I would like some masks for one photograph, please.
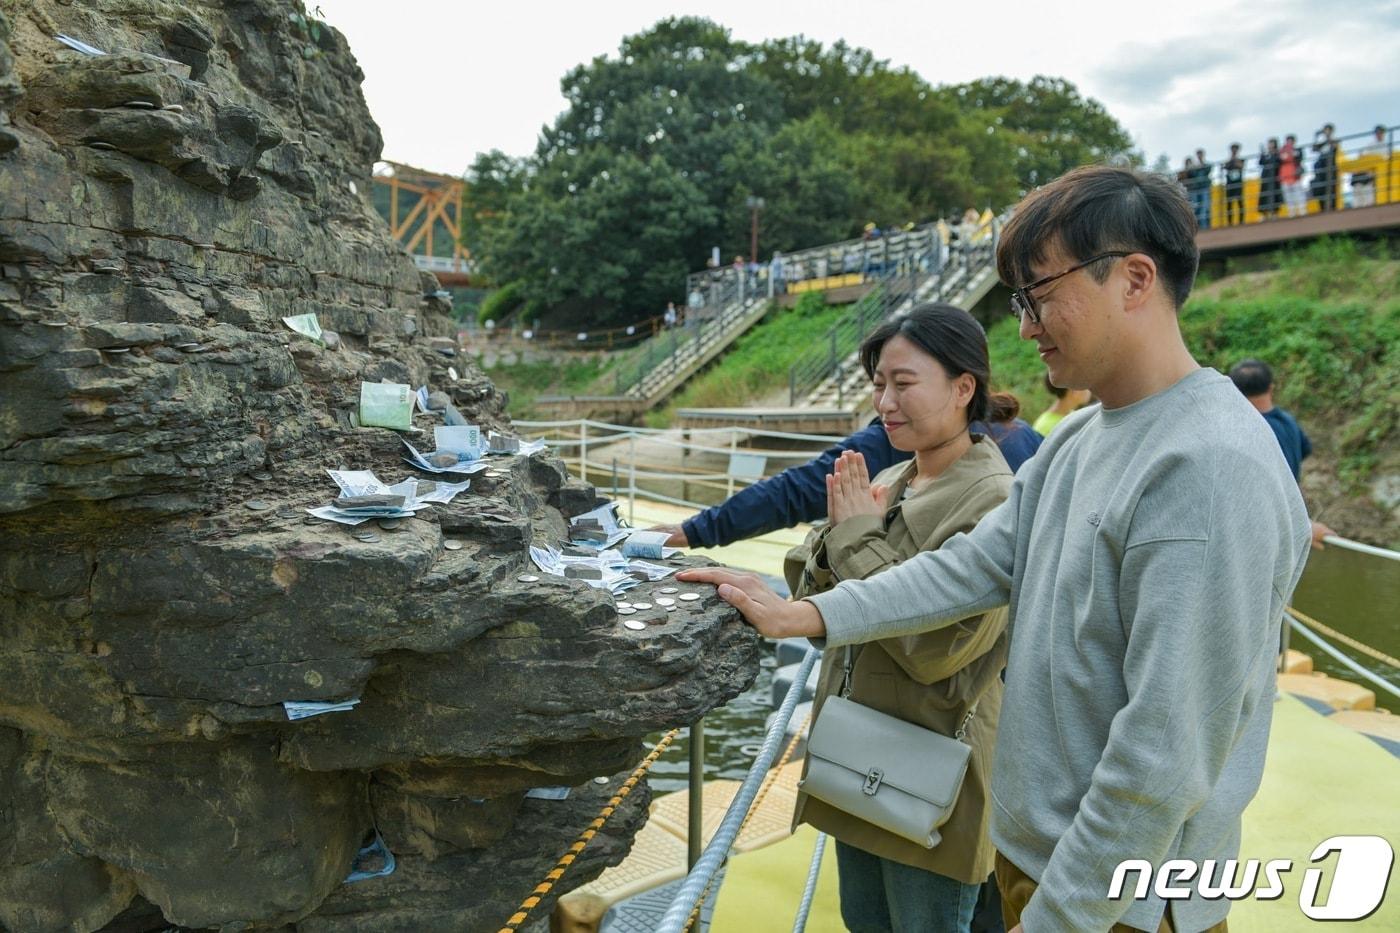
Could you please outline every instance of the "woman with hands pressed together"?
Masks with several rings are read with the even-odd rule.
[[[861,360],[872,380],[876,411],[894,447],[915,452],[912,460],[888,468],[871,481],[861,454],[846,451],[827,480],[829,523],[788,555],[785,572],[796,599],[829,589],[842,580],[869,577],[974,526],[979,519],[1006,498],[1013,476],[995,442],[969,432],[969,422],[996,416],[991,409],[1015,405],[1015,398],[990,394],[986,341],[981,327],[967,312],[949,305],[925,305],[877,330],[861,347]],[[865,645],[830,650],[824,658],[814,708],[818,723],[825,700],[837,692],[860,704],[951,737],[965,726],[964,740],[973,748],[968,771],[937,845],[930,849],[892,834],[807,794],[800,794],[794,821],[809,823],[835,837],[843,921],[851,931],[966,931],[970,922],[980,886],[992,871],[994,854],[988,835],[987,785],[1002,690],[999,674],[1005,662],[1007,614],[1003,607],[940,631],[878,640]]]

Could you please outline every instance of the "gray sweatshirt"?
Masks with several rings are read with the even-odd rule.
[[[1223,859],[1238,856],[1241,813],[1259,786],[1270,726],[1282,613],[1301,574],[1310,545],[1310,524],[1295,481],[1267,424],[1223,375],[1203,368],[1149,398],[1116,410],[1092,407],[1068,417],[1017,475],[1009,498],[973,530],[867,580],[846,582],[809,600],[822,612],[829,645],[837,646],[935,629],[1009,602],[1012,628],[1006,690],[992,775],[992,839],[1003,855],[1040,883],[1021,918],[1027,932],[1108,930],[1116,921],[1155,931],[1167,904],[1154,893],[1141,902],[1130,900],[1137,874],[1130,874],[1125,898],[1106,899],[1114,869],[1122,860]],[[1223,919],[1230,903],[1194,894],[1173,904],[1177,930],[1201,930]]]

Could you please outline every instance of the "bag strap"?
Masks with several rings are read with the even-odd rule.
[[[842,681],[838,692],[840,696],[846,699],[850,699],[852,676],[856,645],[847,645],[844,657]],[[966,731],[976,712],[978,702],[974,702],[969,709],[953,737],[959,741],[965,741]]]

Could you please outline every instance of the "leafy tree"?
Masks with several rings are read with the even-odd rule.
[[[509,156],[497,149],[476,155],[466,175],[467,189],[459,215],[462,219],[461,230],[463,243],[475,257],[484,251],[484,230],[508,214],[513,199],[524,191],[530,172],[529,160]]]
[[[1062,78],[1037,76],[1028,83],[1002,77],[986,78],[940,90],[945,99],[958,101],[965,113],[979,115],[990,135],[1006,134],[1014,152],[1018,176],[1026,190],[1045,183],[1070,169],[1088,163],[1132,158],[1131,137],[1098,101],[1082,98],[1073,84]]]
[[[486,246],[494,269],[512,269],[522,283],[522,292],[528,302],[542,308],[551,320],[601,327],[635,320],[639,313],[657,313],[666,300],[680,300],[681,283],[694,262],[687,238],[691,223],[713,228],[716,212],[701,189],[658,155],[645,160],[636,155],[595,148],[579,155],[558,159],[543,169],[513,206],[503,223],[491,227]]]
[[[616,56],[600,56],[569,71],[560,84],[569,106],[543,133],[534,156],[518,160],[492,150],[473,161],[464,208],[466,244],[498,282],[520,281],[527,307],[557,325],[587,327],[626,322],[678,298],[683,279],[718,244],[725,255],[748,254],[750,217],[746,198],[763,197],[760,252],[796,249],[855,235],[867,220],[883,226],[961,213],[967,207],[1006,206],[1030,188],[1084,162],[1132,158],[1129,137],[1103,107],[1060,78],[1038,77],[1028,83],[997,77],[936,89],[908,68],[896,68],[867,49],[794,37],[753,44],[734,39],[729,30],[705,18],[680,16],[623,39]]]

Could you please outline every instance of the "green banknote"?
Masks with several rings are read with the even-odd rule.
[[[408,385],[402,384],[361,382],[359,417],[360,426],[377,426],[400,430],[410,430],[414,394]]]

